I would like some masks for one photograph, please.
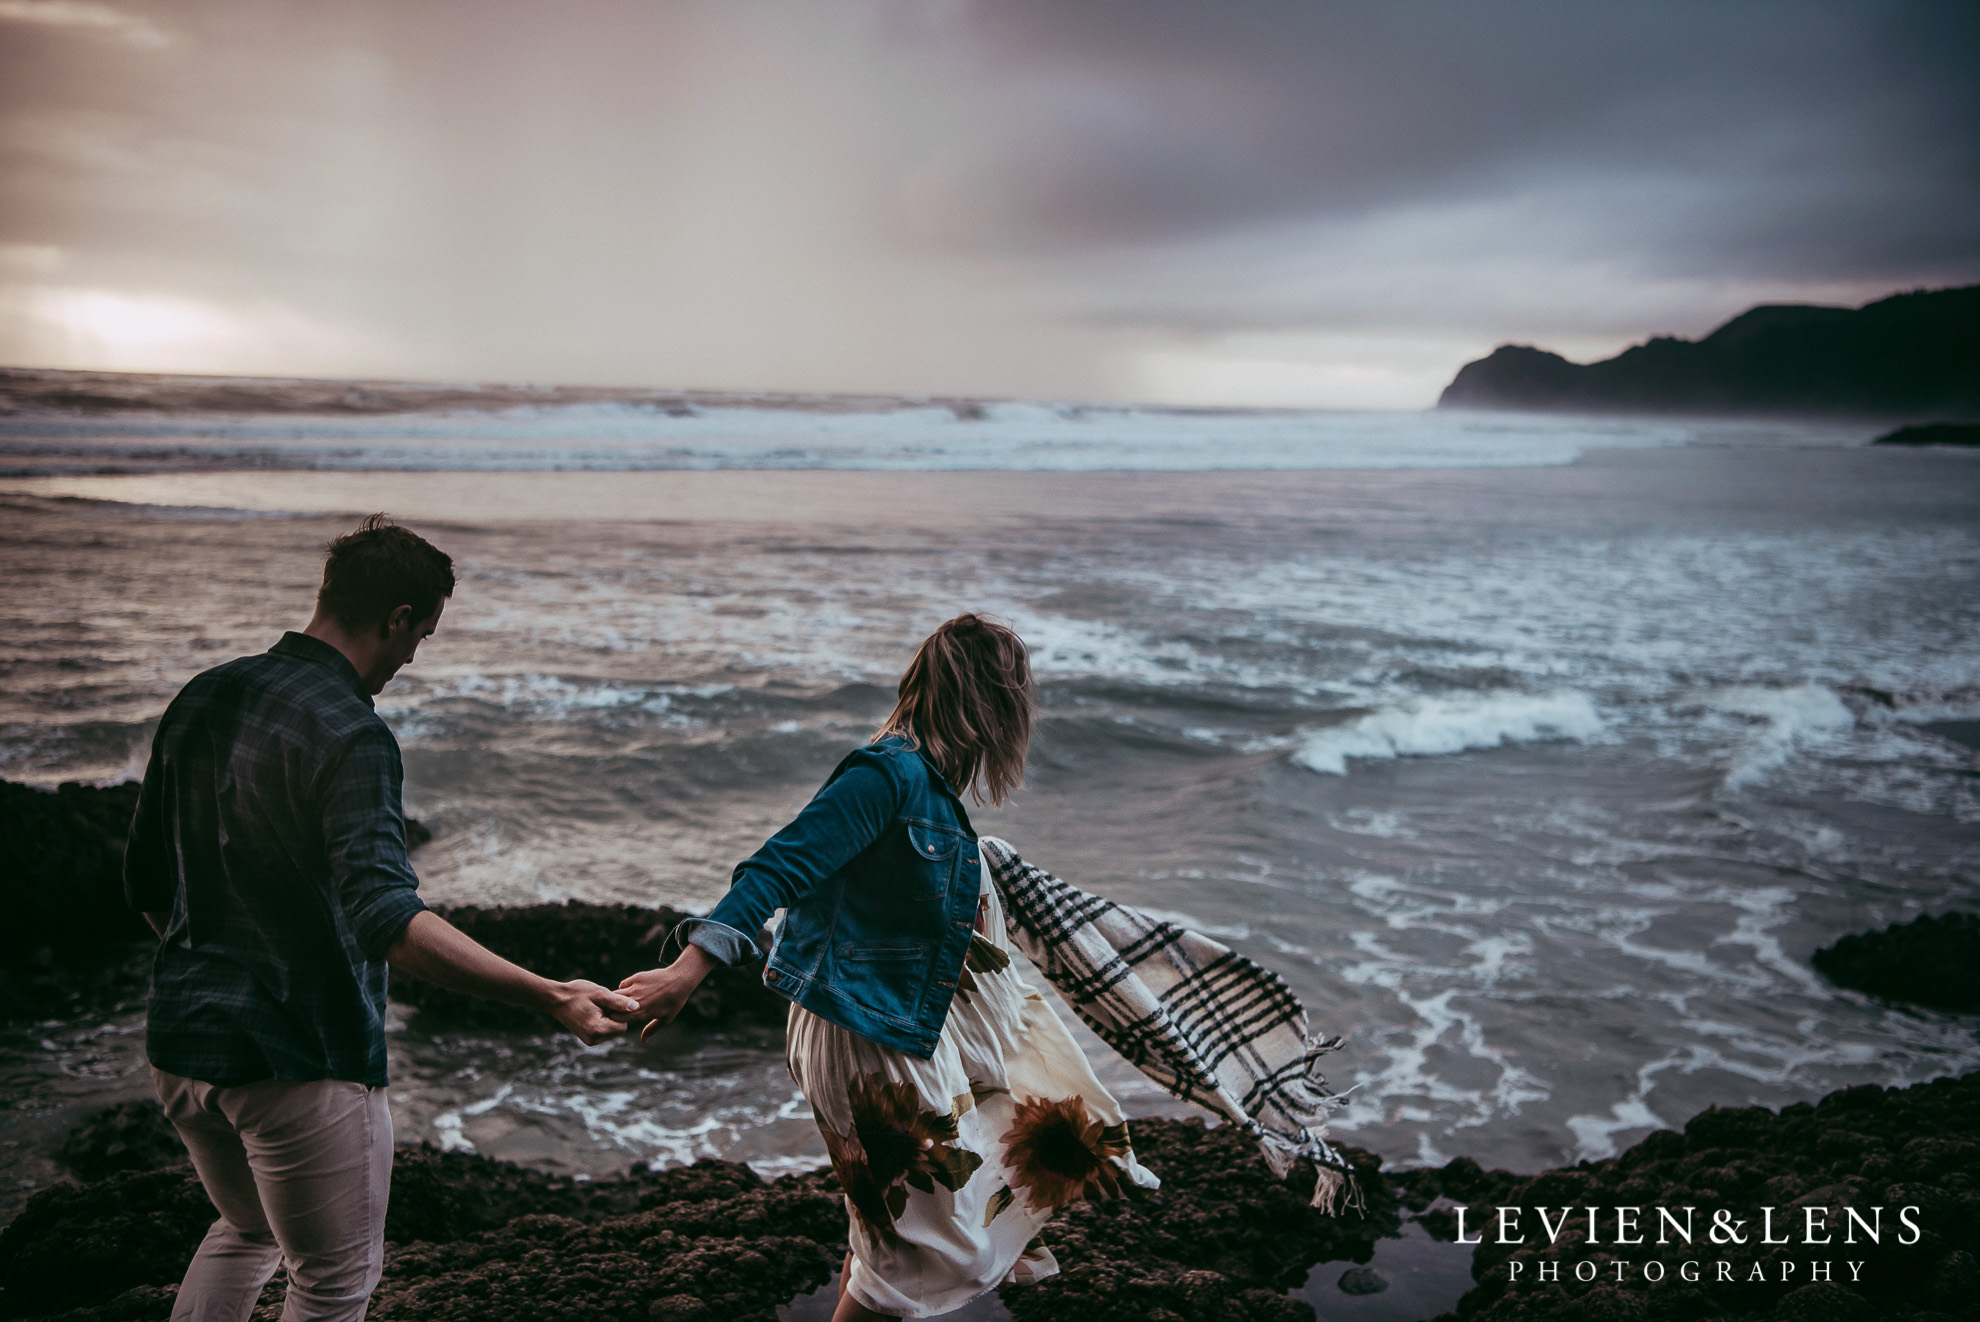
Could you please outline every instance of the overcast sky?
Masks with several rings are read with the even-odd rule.
[[[1594,358],[1656,333],[1700,334],[1755,301],[1861,302],[1899,289],[1980,281],[1980,6],[1970,1],[1442,3],[1239,0],[310,0],[0,0],[0,363],[137,369],[1334,406],[1426,406],[1461,363],[1509,340]]]

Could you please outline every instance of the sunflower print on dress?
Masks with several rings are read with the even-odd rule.
[[[947,1114],[922,1109],[918,1092],[912,1084],[894,1082],[879,1073],[854,1076],[846,1094],[852,1118],[851,1130],[842,1134],[819,1120],[834,1170],[856,1214],[876,1238],[887,1244],[899,1243],[894,1223],[905,1209],[909,1187],[930,1194],[938,1183],[952,1192],[960,1190],[983,1161],[979,1155],[958,1144],[958,1118],[975,1100],[965,1093]]]
[[[1108,1125],[1089,1115],[1083,1098],[1072,1096],[1056,1100],[1029,1098],[1017,1100],[1015,1120],[1002,1138],[1011,1183],[991,1197],[985,1220],[986,1225],[1014,1201],[1018,1187],[1026,1191],[1028,1206],[1035,1210],[1053,1210],[1082,1198],[1119,1197],[1134,1186],[1123,1183],[1119,1162],[1131,1149],[1127,1123]]]
[[[974,975],[978,972],[1001,972],[1009,967],[1010,959],[1008,955],[978,934],[973,934],[966,955],[964,967],[959,972],[956,995],[964,1004],[968,1004],[980,987]]]

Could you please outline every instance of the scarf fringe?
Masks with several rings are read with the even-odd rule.
[[[1359,1182],[1353,1171],[1346,1172],[1327,1166],[1319,1166],[1311,1204],[1327,1216],[1341,1216],[1351,1209],[1361,1216],[1366,1215],[1366,1200]]]
[[[1310,1203],[1326,1215],[1340,1216],[1351,1210],[1365,1217],[1366,1207],[1365,1196],[1355,1172],[1314,1133],[1309,1132],[1299,1141],[1253,1123],[1249,1127],[1269,1168],[1280,1179],[1287,1178],[1295,1162],[1302,1158],[1312,1162],[1316,1169],[1316,1180]]]

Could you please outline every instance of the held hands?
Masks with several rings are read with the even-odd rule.
[[[549,1001],[548,1009],[553,1018],[587,1045],[595,1045],[627,1029],[623,1019],[637,1009],[637,1003],[628,997],[595,983],[580,979],[561,983],[550,983],[547,994]]]
[[[565,1028],[589,1046],[626,1031],[628,1023],[647,1020],[641,1034],[642,1042],[649,1040],[656,1027],[672,1021],[696,988],[719,962],[698,947],[689,944],[672,965],[627,977],[616,992],[584,979],[548,984],[549,1012]]]
[[[634,1002],[631,1018],[648,1020],[641,1033],[641,1041],[648,1041],[656,1028],[672,1021],[704,978],[718,965],[718,961],[699,947],[689,943],[671,965],[629,976],[620,983],[619,990]]]
[[[624,1031],[624,1019],[639,1007],[630,998],[587,980],[552,981],[525,969],[487,949],[429,909],[416,912],[384,957],[394,970],[450,989],[504,1003],[544,1011],[589,1046]]]

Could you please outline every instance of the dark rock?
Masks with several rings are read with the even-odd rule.
[[[654,908],[569,901],[563,904],[492,908],[464,907],[442,910],[449,921],[489,949],[537,973],[560,980],[583,978],[614,988],[626,975],[656,966],[665,937],[686,914],[665,906]],[[735,1025],[782,1026],[790,1004],[762,984],[760,964],[717,968],[693,995],[678,1018],[681,1023],[705,1027]],[[524,1027],[546,1023],[537,1013],[475,998],[394,973],[390,995],[433,1019],[453,1024]]]
[[[1361,1267],[1350,1269],[1342,1274],[1337,1284],[1338,1288],[1346,1294],[1358,1296],[1380,1293],[1388,1288],[1388,1281],[1372,1268]]]
[[[696,1233],[735,1233],[769,1225],[778,1234],[815,1234],[835,1242],[845,1235],[845,1218],[830,1176],[793,1176],[769,1186],[746,1165],[710,1160],[656,1173],[636,1164],[623,1177],[610,1180],[579,1181],[467,1153],[439,1151],[425,1146],[399,1148],[395,1156],[392,1194],[387,1217],[387,1239],[396,1242],[451,1242],[496,1229],[520,1216],[545,1213],[586,1221],[672,1208],[684,1218],[675,1227],[708,1225],[681,1210],[702,1205],[723,1207],[742,1219]]]
[[[79,1178],[88,1182],[126,1171],[156,1170],[188,1161],[183,1142],[156,1101],[128,1101],[100,1110],[70,1132],[57,1152],[57,1159]]]
[[[1663,1282],[1614,1281],[1610,1246],[1586,1244],[1586,1220],[1571,1223],[1558,1244],[1480,1245],[1474,1253],[1474,1280],[1453,1316],[1490,1322],[1724,1319],[1728,1322],[1926,1322],[1975,1315],[1980,1295],[1980,1073],[1897,1090],[1863,1085],[1776,1112],[1756,1107],[1708,1108],[1677,1131],[1658,1131],[1615,1158],[1523,1176],[1485,1169],[1463,1157],[1439,1169],[1384,1175],[1374,1155],[1347,1148],[1369,1203],[1368,1217],[1325,1218],[1305,1203],[1311,1170],[1275,1181],[1243,1133],[1194,1121],[1135,1121],[1135,1149],[1165,1188],[1140,1200],[1072,1204],[1041,1232],[1064,1268],[1058,1278],[1001,1292],[1017,1322],[1211,1322],[1308,1322],[1312,1308],[1283,1294],[1321,1261],[1368,1262],[1376,1239],[1398,1233],[1402,1211],[1450,1198],[1475,1209],[1471,1225],[1488,1223],[1498,1206],[1699,1207],[1698,1242],[1630,1247],[1631,1263],[1664,1262]],[[771,1318],[776,1305],[827,1280],[843,1252],[846,1216],[829,1172],[764,1181],[745,1167],[716,1161],[585,1184],[466,1154],[407,1148],[398,1154],[388,1232],[393,1245],[372,1315],[398,1319]],[[179,1166],[43,1191],[0,1236],[0,1316],[78,1310],[73,1322],[165,1317],[177,1279],[213,1214],[189,1169]],[[1861,1282],[1780,1281],[1781,1254],[1843,1256],[1843,1250],[1705,1243],[1703,1232],[1714,1209],[1756,1225],[1763,1205],[1782,1217],[1825,1206],[1830,1229],[1844,1225],[1843,1208],[1885,1207],[1883,1241],[1847,1250],[1865,1265]],[[1732,1261],[1737,1282],[1683,1282],[1676,1269],[1685,1259]],[[1562,1284],[1506,1286],[1505,1265],[1517,1258],[1531,1283],[1542,1261],[1560,1262]],[[1908,1246],[1893,1232],[1898,1208],[1915,1207],[1925,1234]],[[1572,1263],[1593,1258],[1606,1280],[1574,1282]],[[1771,1273],[1766,1285],[1745,1279],[1756,1262]]]
[[[3,893],[9,921],[0,927],[0,960],[11,966],[44,946],[67,958],[150,937],[148,926],[124,903],[122,883],[123,852],[139,793],[135,781],[104,788],[68,782],[51,792],[0,780],[0,849],[8,860]]]
[[[483,1317],[753,1317],[827,1280],[845,1248],[843,1202],[828,1171],[766,1182],[742,1165],[711,1161],[657,1173],[636,1168],[620,1179],[580,1182],[469,1154],[410,1148],[397,1152],[387,1230],[393,1249],[373,1315],[398,1318]],[[1137,1203],[1075,1204],[1044,1233],[1068,1269],[1061,1278],[1007,1294],[1019,1319],[1233,1318],[1277,1322],[1311,1319],[1310,1307],[1283,1295],[1316,1262],[1339,1256],[1365,1262],[1376,1238],[1399,1228],[1395,1203],[1372,1155],[1351,1151],[1369,1198],[1371,1217],[1326,1218],[1305,1203],[1311,1169],[1275,1181],[1244,1134],[1191,1122],[1152,1120],[1135,1124],[1137,1151],[1167,1182],[1163,1191]],[[89,1318],[164,1317],[175,1282],[213,1215],[188,1167],[180,1166],[143,1176],[117,1175],[91,1186],[44,1191],[0,1240],[0,1311],[11,1315],[85,1307]],[[138,1249],[129,1270],[99,1276],[77,1257],[99,1243],[129,1243]],[[131,1120],[122,1110],[82,1125],[78,1135],[116,1132]],[[157,1215],[160,1205],[182,1209],[176,1220]],[[774,1267],[756,1268],[751,1253]]]
[[[387,1239],[394,1242],[430,1241],[448,1242],[499,1227],[518,1216],[533,1212],[580,1217],[595,1208],[605,1213],[637,1210],[637,1192],[619,1187],[624,1181],[577,1181],[462,1152],[444,1152],[425,1145],[396,1150],[387,1219]]]
[[[1878,1315],[1863,1297],[1844,1287],[1833,1283],[1812,1283],[1793,1290],[1784,1296],[1769,1315],[1773,1322],[1867,1322]]]
[[[1898,1089],[1863,1086],[1832,1093],[1814,1106],[1712,1108],[1692,1118],[1681,1133],[1660,1130],[1617,1157],[1526,1177],[1477,1170],[1471,1163],[1400,1176],[1419,1195],[1444,1185],[1473,1190],[1471,1227],[1487,1224],[1500,1206],[1524,1208],[1525,1245],[1481,1244],[1474,1252],[1474,1287],[1460,1302],[1454,1316],[1469,1321],[1722,1318],[1730,1322],[1840,1322],[1980,1316],[1980,1073]],[[1615,1246],[1606,1215],[1599,1243],[1589,1244],[1586,1219],[1571,1219],[1558,1243],[1548,1244],[1534,1228],[1532,1208],[1573,1206],[1699,1209],[1694,1243],[1673,1235],[1667,1245]],[[1705,1237],[1712,1213],[1722,1209],[1750,1228],[1761,1224],[1763,1207],[1773,1207],[1777,1229],[1808,1207],[1826,1208],[1828,1229],[1842,1228],[1846,1206],[1868,1218],[1884,1207],[1882,1241],[1817,1246],[1711,1242]],[[1677,1268],[1686,1260],[1731,1262],[1734,1281],[1682,1282]],[[1902,1244],[1896,1230],[1898,1209],[1909,1206],[1925,1231],[1915,1244]],[[1833,1259],[1838,1281],[1806,1283],[1807,1260]],[[1584,1284],[1572,1280],[1573,1263],[1595,1261],[1599,1281]],[[1562,1284],[1537,1285],[1538,1263],[1557,1261]],[[1641,1269],[1654,1258],[1666,1271],[1662,1283],[1644,1282]],[[1803,1280],[1781,1280],[1782,1263],[1798,1261]],[[1864,1263],[1861,1281],[1849,1280],[1844,1258]],[[1524,1263],[1520,1285],[1508,1285],[1508,1263]],[[1613,1279],[1618,1259],[1630,1261],[1626,1281]],[[1769,1277],[1764,1283],[1748,1279],[1757,1263]]]
[[[591,1318],[770,1319],[778,1305],[827,1281],[843,1255],[846,1224],[842,1199],[827,1178],[809,1174],[766,1183],[743,1165],[710,1161],[663,1173],[635,1172],[626,1179],[581,1185],[552,1181],[551,1198],[536,1197],[542,1176],[474,1158],[449,1163],[428,1157],[438,1196],[426,1199],[430,1215],[408,1214],[393,1237],[404,1245],[388,1252],[385,1274],[372,1308],[374,1316],[408,1319],[587,1319]],[[456,1206],[493,1188],[506,1203],[489,1216],[534,1202],[534,1210],[509,1217],[496,1228],[466,1232]],[[548,1214],[545,1208],[575,1204],[576,1214]]]
[[[133,1287],[176,1285],[216,1213],[187,1165],[154,1171],[128,1172],[83,1185],[60,1185],[36,1194],[13,1222],[0,1231],[0,1314],[20,1318],[54,1313],[103,1302]]]
[[[1661,336],[1604,361],[1582,365],[1530,346],[1505,346],[1461,368],[1438,402],[1444,408],[1541,409],[1699,413],[1839,414],[1895,418],[1980,416],[1980,286],[1899,294],[1855,310],[1809,306],[1760,306],[1743,313],[1697,342]]]
[[[1208,1128],[1198,1119],[1133,1121],[1131,1133],[1137,1157],[1164,1182],[1160,1191],[1145,1198],[1073,1204],[1045,1226],[1040,1237],[1066,1270],[1036,1285],[1004,1287],[1002,1296],[1018,1322],[1071,1319],[1083,1322],[1165,1315],[1178,1319],[1310,1317],[1308,1306],[1281,1293],[1303,1282],[1313,1265],[1326,1261],[1367,1262],[1377,1240],[1400,1231],[1399,1203],[1374,1154],[1346,1147],[1368,1204],[1367,1215],[1327,1216],[1309,1205],[1312,1167],[1298,1165],[1286,1181],[1271,1176],[1253,1139],[1231,1125]]]
[[[1052,1322],[1057,1319],[1077,1319],[1081,1322],[1314,1322],[1312,1306],[1270,1289],[1238,1283],[1216,1272],[1183,1270],[1165,1262],[1136,1265],[1113,1262],[1078,1261],[1069,1265],[1061,1259],[1062,1273],[1034,1287],[1006,1287],[1002,1294],[1015,1322]]]
[[[39,1017],[84,1004],[109,1004],[143,995],[154,941],[146,923],[123,902],[121,861],[139,790],[136,781],[101,789],[67,782],[52,793],[0,780],[0,850],[14,862],[0,877],[0,900],[6,904],[10,922],[0,925],[0,1017]],[[556,979],[587,978],[613,987],[626,975],[655,965],[665,936],[686,914],[670,908],[572,903],[560,905],[445,910],[449,919],[484,945],[530,969]],[[699,988],[679,1017],[687,1026],[783,1025],[789,1004],[761,984],[760,965],[718,969]],[[538,1027],[545,1022],[536,1013],[481,1000],[409,978],[393,976],[391,995],[439,1021],[459,1025]],[[409,849],[431,840],[430,829],[408,817],[405,828]]]
[[[1964,423],[1930,423],[1903,427],[1878,438],[1873,444],[1889,446],[1949,446],[1972,447],[1980,446],[1980,424]]]
[[[412,1322],[473,1317],[478,1322],[643,1322],[652,1317],[682,1322],[773,1322],[778,1305],[828,1279],[844,1250],[809,1239],[768,1235],[730,1238],[679,1233],[657,1212],[590,1223],[552,1216],[526,1215],[497,1230],[449,1245],[420,1244],[388,1251],[384,1276],[372,1302],[372,1315]]]
[[[138,1286],[122,1292],[102,1303],[67,1311],[38,1322],[167,1322],[176,1299],[177,1288],[175,1284],[168,1286]],[[279,1270],[276,1279],[261,1297],[265,1305],[271,1291],[276,1291],[281,1278]],[[259,1306],[253,1316],[254,1322],[262,1322],[263,1312]]]
[[[124,903],[122,859],[140,788],[134,780],[103,788],[68,781],[52,792],[0,780],[0,856],[10,861],[0,878],[0,899],[9,920],[0,926],[0,1018],[36,1018],[137,999],[145,993],[155,939],[143,917]],[[431,832],[415,820],[406,819],[409,848],[430,840]]]
[[[770,1316],[774,1306],[827,1280],[845,1250],[844,1204],[828,1172],[791,1176],[768,1184],[745,1166],[712,1161],[658,1173],[635,1167],[622,1179],[580,1182],[466,1154],[407,1147],[397,1152],[387,1224],[388,1264],[374,1317],[646,1317],[650,1299],[697,1297],[715,1318]],[[0,1235],[0,1317],[24,1317],[83,1309],[75,1321],[166,1317],[175,1286],[215,1214],[188,1164],[42,1191]],[[550,1261],[537,1251],[549,1240],[576,1248],[570,1261]]]
[[[1879,931],[1845,937],[1812,955],[1811,964],[1834,983],[1872,994],[1950,1011],[1980,1011],[1980,915],[1954,912],[1936,916],[1929,915]]]
[[[53,792],[0,780],[0,853],[9,863],[0,873],[0,899],[8,918],[0,927],[0,1018],[39,1018],[85,1004],[110,1004],[142,995],[153,938],[144,920],[123,902],[121,862],[139,787],[134,782],[103,788],[65,782]]]

